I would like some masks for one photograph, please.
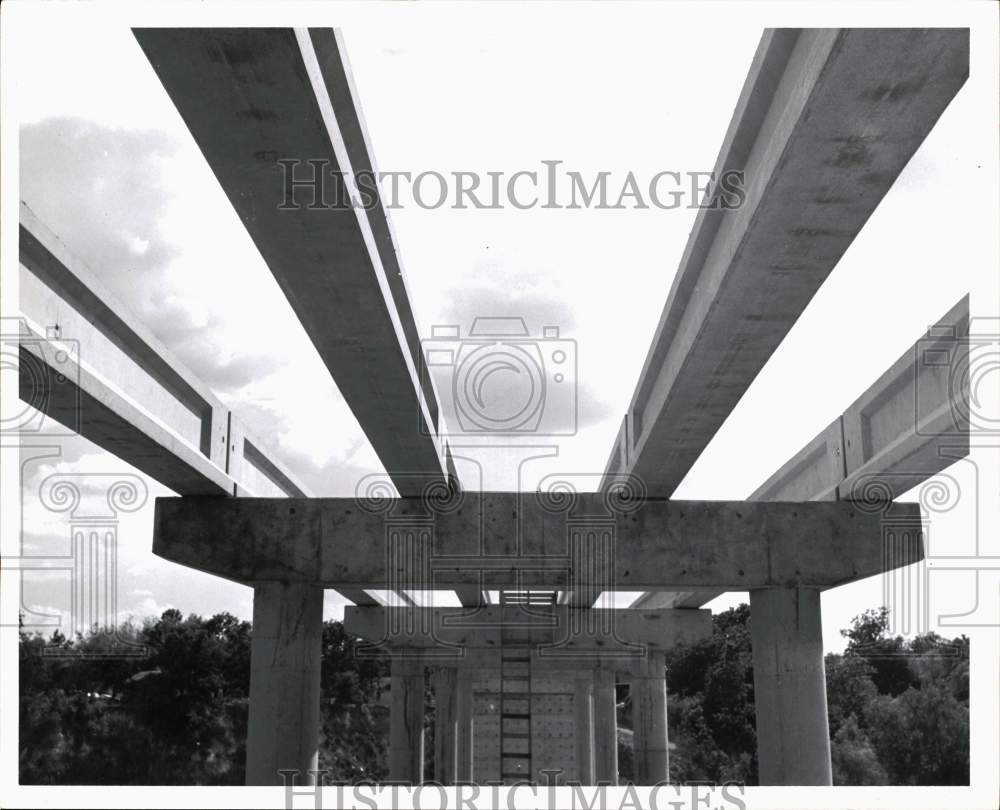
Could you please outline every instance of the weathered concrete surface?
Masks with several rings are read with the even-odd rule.
[[[753,661],[759,772],[761,785],[832,785],[832,775],[821,623],[820,592],[808,589],[751,590],[751,634]]]
[[[348,607],[344,611],[344,630],[370,642],[383,642],[387,647],[440,648],[443,654],[452,649],[457,655],[451,659],[456,665],[473,651],[500,650],[502,634],[516,630],[520,644],[534,648],[538,661],[568,659],[567,666],[581,667],[581,655],[587,667],[597,664],[601,658],[632,660],[641,653],[640,645],[663,650],[685,643],[691,643],[711,635],[711,613],[705,610],[678,611],[606,610],[593,611],[610,620],[592,628],[577,620],[592,612],[559,606],[548,608],[531,608],[530,614],[518,607],[488,606],[469,616],[464,608]],[[605,633],[605,627],[613,628],[613,633]]]
[[[746,202],[737,209],[700,211],[677,273],[628,412],[621,443],[612,453],[607,470],[623,470],[640,476],[652,496],[670,496],[858,233],[968,76],[969,33],[963,29],[858,29],[770,30],[764,33],[716,165],[718,175],[728,169],[745,171]]]
[[[746,201],[739,209],[699,211],[630,405],[607,465],[607,471],[640,475],[650,495],[667,497],[675,490],[858,233],[968,76],[969,31],[959,29],[779,29],[764,32],[714,169],[718,177],[726,169],[745,170]],[[665,595],[661,592],[636,602],[644,608],[703,604],[713,597]]]
[[[461,586],[454,589],[454,590],[461,604],[467,607],[475,607],[487,604],[487,599],[482,589],[477,586]]]
[[[231,412],[197,376],[181,363],[60,239],[22,202],[20,206],[19,255],[21,264],[52,292],[48,314],[61,324],[67,306],[122,353],[116,357],[101,343],[73,334],[86,348],[84,366],[71,355],[58,357],[59,345],[32,332],[28,323],[21,344],[20,395],[23,400],[181,495],[254,495],[249,482],[252,467],[290,497],[307,497],[312,493],[282,461]],[[171,425],[163,423],[163,400],[173,398],[201,421],[200,441],[194,447]],[[122,371],[122,359],[131,360],[148,375],[153,386],[140,397],[130,388],[128,395],[112,382]],[[344,594],[357,604],[378,604],[360,588]],[[137,407],[136,400],[148,407]]]
[[[457,674],[456,699],[457,751],[457,761],[456,782],[472,783],[473,775],[474,751],[474,736],[473,694],[474,672],[470,669],[460,669]]]
[[[892,500],[969,453],[968,403],[971,395],[967,370],[969,343],[969,299],[966,295],[918,340],[833,423],[780,468],[749,497],[753,500]],[[878,488],[864,487],[877,481]]]
[[[970,373],[969,299],[966,295],[916,344],[911,352],[906,353],[843,414],[845,477],[838,485],[838,499],[864,501],[895,498],[969,454]]]
[[[946,313],[838,418],[809,442],[749,496],[751,501],[822,501],[845,500],[872,503],[891,500],[932,477],[969,452],[968,409],[970,381],[964,367],[968,360],[969,304],[967,295]],[[634,607],[699,607],[720,594],[720,591],[687,593],[652,593],[634,603]]]
[[[20,345],[20,398],[181,495],[252,495],[247,481],[254,469],[287,494],[304,498],[310,492],[214,395],[209,388],[172,355],[64,244],[22,203],[20,210],[19,256],[22,265],[54,294],[46,308],[59,324],[68,306],[92,332],[105,336],[111,345],[88,339],[85,366],[59,345],[31,332],[25,320]],[[301,584],[261,583],[255,589],[250,693],[252,706],[248,726],[246,780],[249,785],[282,784],[279,768],[300,769],[302,783],[309,779],[306,770],[316,767],[319,701],[319,639],[322,590]],[[163,419],[166,400],[176,400],[200,421],[200,430],[193,445]],[[130,361],[150,378],[141,398],[150,411],[135,404],[136,390],[128,397],[112,383]],[[359,605],[376,602],[358,588],[348,595]]]
[[[664,653],[651,651],[647,657],[635,667],[631,676],[632,705],[634,733],[634,782],[639,785],[652,785],[669,780],[669,766],[667,702]]]
[[[457,669],[442,667],[435,670],[432,676],[432,683],[435,695],[434,764],[435,780],[444,785],[449,785],[455,782],[458,766]]]
[[[328,203],[334,201],[337,185],[374,165],[342,44],[331,29],[298,30],[257,28],[153,29],[134,29],[135,36],[379,457],[402,495],[419,495],[426,485],[444,481],[445,466],[437,438],[437,405],[430,379],[419,380],[417,333],[386,214],[373,188],[375,203],[368,211],[343,203],[316,210],[310,189],[297,191],[298,204],[282,210],[285,188],[281,159],[302,160],[298,177],[312,175],[307,160],[324,161]]]
[[[195,495],[225,495],[234,493],[236,483],[196,448],[141,409],[109,383],[78,362],[68,353],[60,353],[59,346],[34,333],[26,333],[19,339],[19,394],[21,399],[61,424],[129,463],[144,473],[176,492]]]
[[[21,201],[19,211],[19,258],[21,265],[39,280],[52,293],[47,304],[44,323],[57,323],[63,327],[63,335],[82,342],[86,336],[71,333],[65,329],[67,309],[77,313],[92,327],[137,364],[156,385],[148,394],[160,400],[166,394],[175,399],[202,423],[196,444],[203,453],[217,463],[225,450],[224,444],[213,440],[213,413],[225,409],[211,390],[177,359],[103,283],[98,276],[61,241],[35,214],[29,206]],[[96,356],[101,349],[100,344],[87,341],[82,353],[87,364],[100,371],[105,378],[117,381],[121,368],[108,356]],[[133,399],[145,404],[145,398],[130,386],[128,392]],[[25,302],[22,291],[22,312],[32,317],[23,307]]]
[[[595,778],[597,784],[618,785],[617,714],[616,705],[616,677],[614,671],[599,669],[594,672],[594,714]]]
[[[424,697],[425,675],[423,663],[396,656],[391,663],[391,688],[389,758],[389,778],[394,781],[416,785],[423,782],[424,754]]]
[[[595,785],[594,762],[594,715],[593,710],[594,688],[594,673],[588,671],[576,674],[574,681],[575,690],[574,701],[577,777],[582,785]]]
[[[253,624],[246,769],[246,785],[281,785],[285,783],[279,771],[283,769],[298,770],[297,784],[315,784],[308,772],[317,770],[319,739],[320,674],[322,651],[322,589],[300,584],[264,583],[254,587]]]
[[[484,580],[490,586],[586,584],[595,570],[603,579],[604,571],[573,538],[592,530],[614,533],[614,579],[600,584],[608,590],[721,588],[740,591],[755,587],[830,586],[883,572],[881,513],[868,512],[848,503],[778,503],[646,501],[631,512],[619,512],[591,524],[588,516],[606,507],[599,493],[577,496],[578,511],[554,511],[531,493],[467,493],[447,511],[416,498],[385,502],[390,514],[372,513],[353,499],[157,498],[154,525],[154,553],[166,559],[239,581],[289,580],[333,587],[411,589],[450,588]],[[918,505],[892,504],[893,515],[916,518]],[[513,557],[519,537],[524,556]],[[359,545],[358,538],[383,538]]]

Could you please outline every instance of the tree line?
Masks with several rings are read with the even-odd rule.
[[[141,625],[126,624],[110,634],[96,630],[71,639],[57,632],[50,637],[24,632],[20,634],[20,779],[23,784],[243,785],[249,683],[251,625],[224,612],[206,619],[171,609]],[[835,785],[962,785],[969,780],[969,639],[944,639],[931,632],[908,639],[890,634],[887,611],[867,611],[853,620],[844,653],[826,655],[827,694]],[[666,658],[672,781],[757,782],[756,744],[748,605],[714,615],[712,637],[671,650]],[[326,621],[322,637],[320,766],[329,782],[378,781],[387,778],[388,702],[388,660],[353,656],[354,640],[338,621]],[[621,777],[631,778],[631,707],[626,688],[621,688],[619,708],[619,756]],[[428,692],[427,774],[433,745],[433,693]]]

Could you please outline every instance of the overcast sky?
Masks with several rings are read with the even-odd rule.
[[[81,33],[69,23],[23,29],[17,42],[22,198],[194,372],[232,406],[318,494],[348,496],[361,476],[383,469],[126,25]],[[329,21],[342,26],[378,166],[389,171],[534,171],[551,158],[587,175],[711,171],[761,33],[761,26],[724,15],[685,24],[651,9],[656,18],[602,27],[542,18],[530,26],[517,14],[486,28],[420,15],[375,20],[359,15]],[[737,499],[745,497],[847,406],[966,291],[996,293],[981,254],[961,249],[982,242],[982,209],[996,203],[981,193],[995,169],[992,133],[981,123],[995,80],[973,74],[869,222],[676,493],[675,498]],[[537,471],[601,472],[633,390],[696,212],[689,210],[425,210],[407,204],[391,215],[422,338],[437,324],[469,324],[477,315],[523,315],[533,334],[552,324],[576,344],[581,422],[577,434],[559,441]],[[250,614],[250,590],[163,561],[150,554],[151,498],[167,491],[148,481],[150,503],[121,522],[119,610],[143,617],[173,605],[185,612]],[[66,517],[45,512],[34,494],[47,474],[127,470],[121,462],[80,438],[64,440],[59,458],[25,465],[25,538],[29,553],[52,553],[68,534]],[[882,585],[877,578],[824,594],[824,632],[828,650],[843,646],[837,632],[858,612],[879,605]],[[35,577],[28,583],[24,601],[39,608],[63,609],[56,578]],[[493,488],[505,488],[503,465],[483,456]],[[339,615],[338,598],[327,596],[327,615]],[[712,605],[726,607],[742,597],[731,594]]]

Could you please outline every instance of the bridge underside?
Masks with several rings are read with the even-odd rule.
[[[617,784],[616,687],[628,683],[634,712],[635,782],[650,784],[670,779],[664,651],[711,634],[710,614],[697,608],[722,591],[750,591],[761,784],[830,785],[831,777],[820,612],[821,590],[920,561],[924,543],[920,510],[892,499],[968,452],[968,425],[956,423],[955,400],[968,399],[968,377],[923,360],[923,336],[889,371],[746,502],[684,502],[668,500],[882,199],[969,74],[967,30],[831,29],[765,31],[715,168],[746,172],[747,200],[739,210],[700,210],[605,474],[605,491],[546,501],[545,494],[457,492],[433,383],[420,375],[419,340],[390,223],[382,206],[325,213],[277,211],[273,203],[277,158],[323,158],[345,177],[375,166],[340,34],[326,29],[136,29],[137,39],[327,368],[363,427],[401,498],[317,499],[185,368],[22,207],[21,268],[55,293],[53,306],[73,309],[195,416],[201,433],[193,443],[114,387],[113,361],[100,373],[55,365],[27,319],[20,342],[22,398],[179,493],[156,503],[154,552],[170,560],[255,588],[246,780],[251,785],[282,784],[281,770],[298,769],[300,785],[317,765],[323,588],[335,588],[358,604],[345,613],[346,628],[363,640],[356,654],[391,656],[390,778],[423,782],[425,687],[430,672],[435,708],[434,777],[438,782],[540,780],[541,769],[561,769],[563,780]],[[945,354],[968,339],[968,300],[948,312],[930,337]],[[419,608],[405,592],[444,589],[458,592],[464,608]],[[630,610],[593,609],[603,591],[648,591]],[[45,398],[33,396],[28,366],[65,380]],[[641,482],[641,498],[610,498],[622,482]],[[385,607],[372,593],[400,593],[406,607]],[[500,604],[486,604],[489,590],[500,591]]]

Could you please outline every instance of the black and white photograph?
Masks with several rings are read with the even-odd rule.
[[[382,810],[778,810],[878,808],[993,810],[1000,806],[1000,7],[992,2],[442,2],[146,2],[12,0],[0,7],[0,575],[0,807],[378,809]]]

